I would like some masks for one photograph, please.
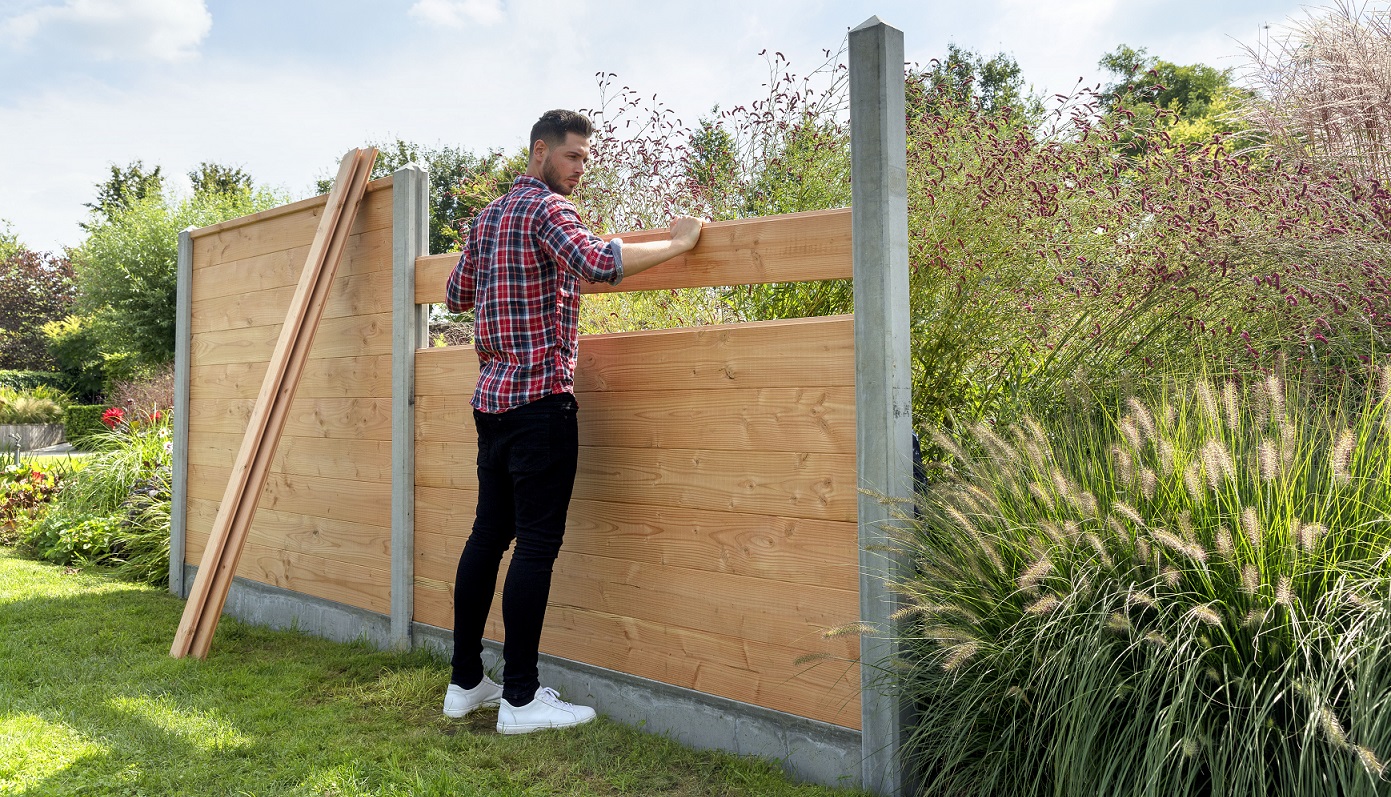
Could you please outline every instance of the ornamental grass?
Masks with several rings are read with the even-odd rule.
[[[898,583],[904,661],[896,676],[920,714],[904,753],[924,774],[927,794],[1296,795],[1385,793],[1391,736],[1391,417],[1391,368],[1333,402],[1304,395],[1272,375],[1222,384],[1200,380],[1148,403],[1132,398],[1116,411],[1045,425],[1031,419],[1008,429],[979,424],[960,436],[936,440],[947,456],[900,541],[917,574]]]

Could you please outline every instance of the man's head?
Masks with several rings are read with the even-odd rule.
[[[582,114],[565,110],[551,110],[542,115],[530,132],[530,158],[527,173],[544,181],[553,192],[567,196],[571,194],[584,174],[589,158],[589,138],[593,133],[592,122]]]

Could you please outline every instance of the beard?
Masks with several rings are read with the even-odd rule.
[[[559,175],[559,170],[554,168],[551,162],[551,158],[548,156],[542,165],[542,179],[553,192],[563,196],[568,196],[572,193],[572,189],[562,181]]]

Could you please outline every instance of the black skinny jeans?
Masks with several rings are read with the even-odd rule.
[[[501,557],[515,538],[516,544],[503,588],[504,656],[504,697],[515,706],[530,702],[539,685],[537,665],[539,641],[547,604],[554,562],[561,545],[576,472],[578,450],[577,405],[571,393],[558,393],[499,414],[473,412],[478,435],[478,505],[473,529],[460,558],[455,582],[453,683],[470,688],[482,679],[481,640],[494,595]]]

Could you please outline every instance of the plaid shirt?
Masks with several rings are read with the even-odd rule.
[[[485,413],[500,413],[558,392],[572,392],[578,340],[579,279],[616,284],[623,277],[620,245],[601,241],[582,224],[572,204],[537,179],[524,175],[517,178],[509,192],[486,206],[473,224],[460,259],[447,283],[446,305],[453,313],[475,309],[474,339],[481,367],[471,406]]]

